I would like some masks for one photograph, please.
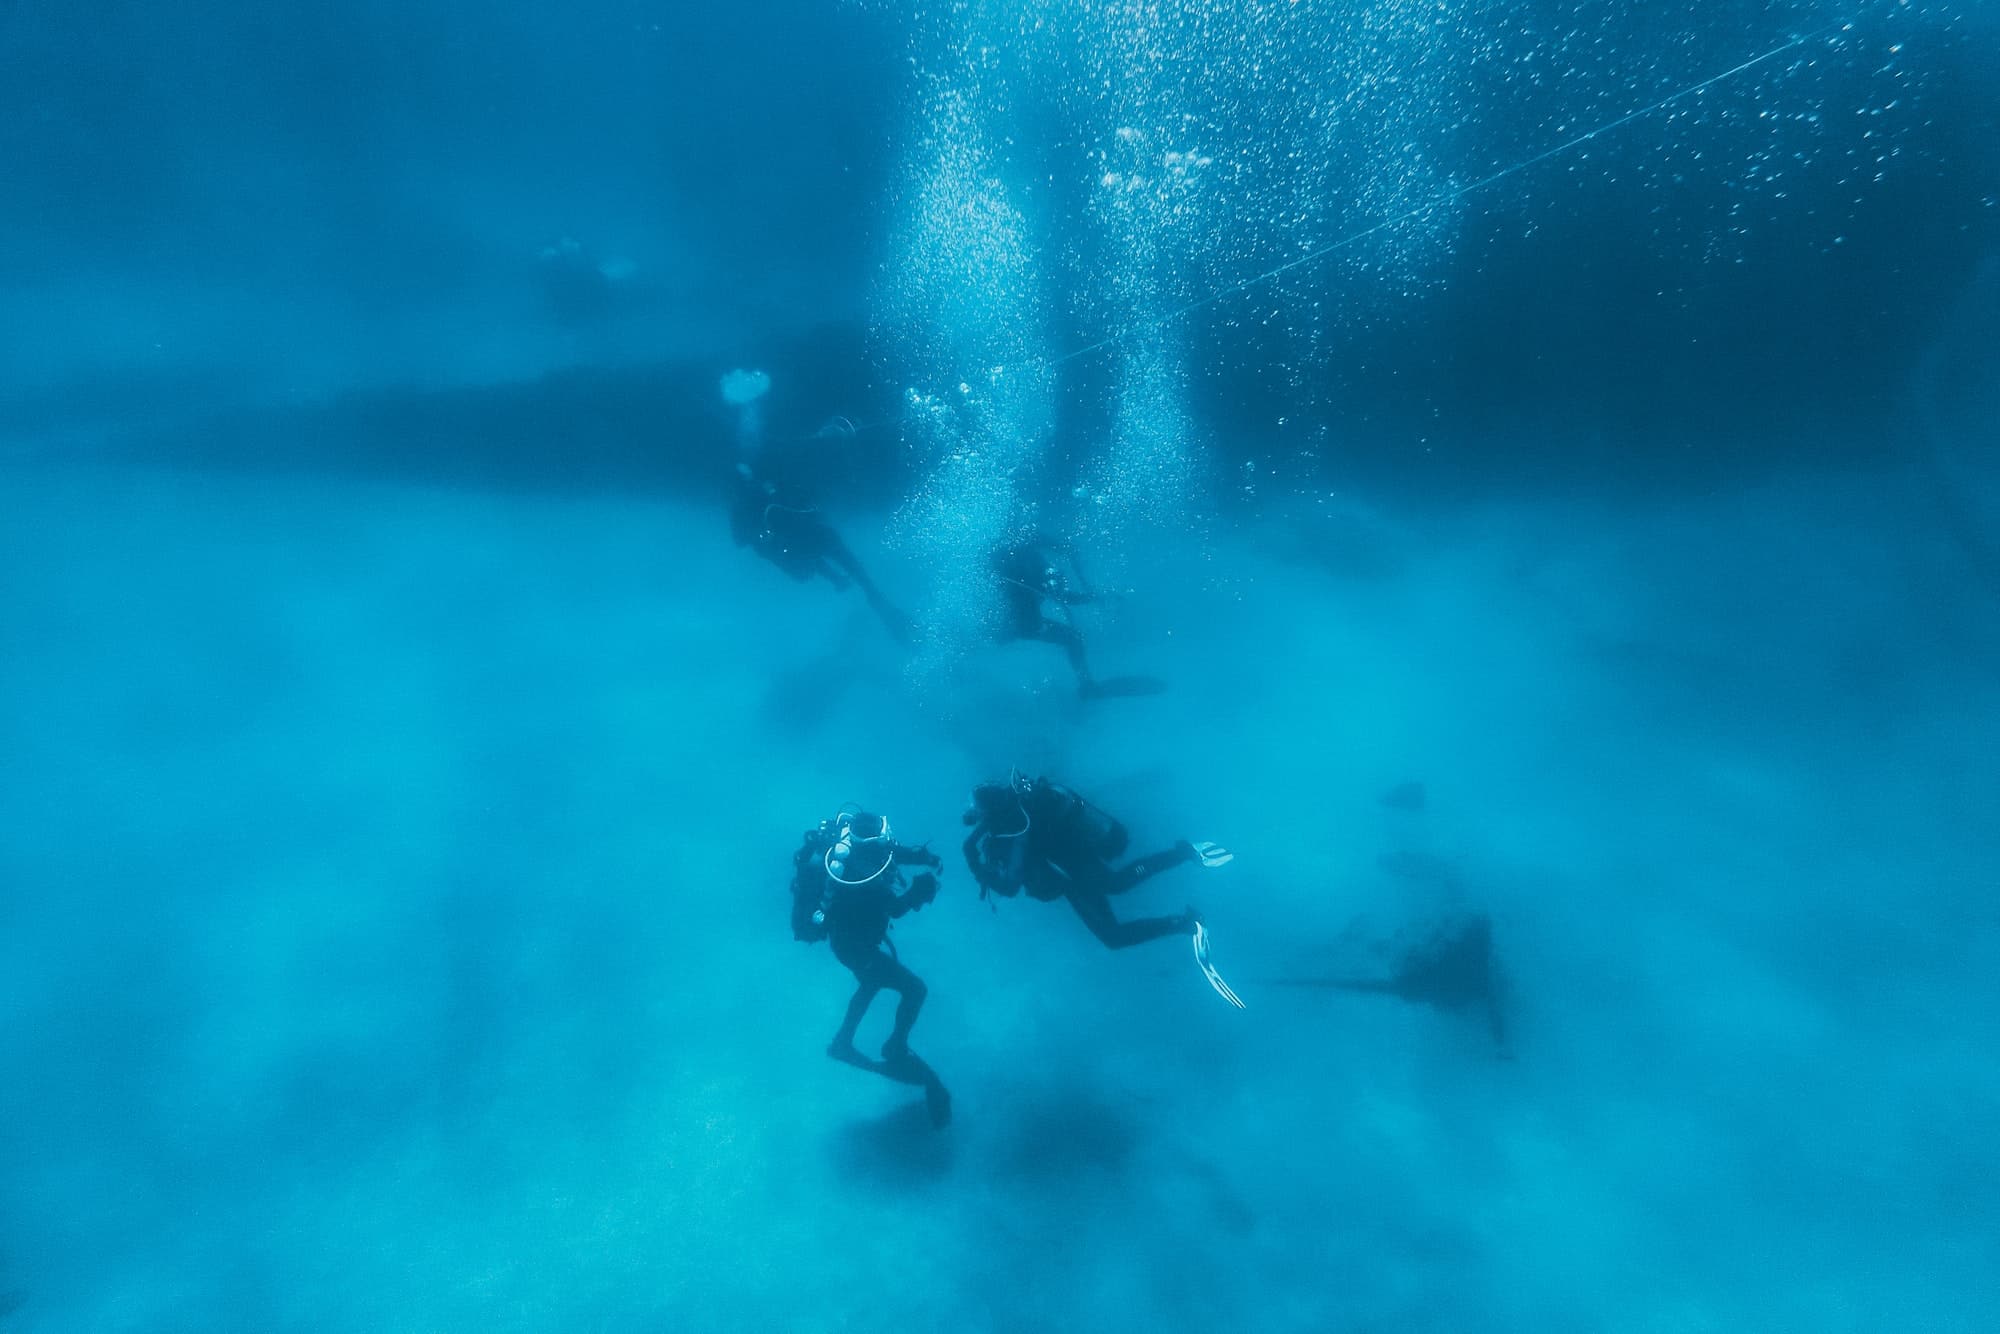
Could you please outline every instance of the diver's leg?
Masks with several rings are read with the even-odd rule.
[[[1111,894],[1122,893],[1154,876],[1195,859],[1195,852],[1189,844],[1181,844],[1173,848],[1137,859],[1122,867],[1110,869],[1104,883],[1104,892]]]
[[[1087,694],[1093,689],[1094,682],[1089,669],[1081,635],[1073,626],[1045,617],[1025,636],[1062,647],[1077,678],[1080,691]]]
[[[925,1065],[908,1063],[908,1035],[926,996],[926,985],[884,949],[877,947],[872,953],[861,955],[850,953],[841,960],[856,975],[858,985],[840,1029],[828,1049],[829,1056],[905,1083],[921,1085],[934,1078]],[[853,1045],[857,1030],[872,1000],[882,989],[898,992],[899,1000],[894,1027],[883,1048],[884,1060],[878,1062],[865,1056]]]
[[[1116,950],[1172,935],[1187,934],[1192,928],[1187,916],[1147,918],[1119,921],[1103,892],[1072,890],[1067,897],[1074,910],[1096,937],[1109,948]]]
[[[898,992],[899,1000],[892,1031],[882,1048],[885,1061],[908,1055],[909,1034],[927,997],[927,985],[903,964],[893,960],[878,975],[883,987]]]
[[[922,1087],[925,1091],[926,1106],[934,1126],[941,1128],[950,1122],[951,1097],[933,1069],[909,1049],[908,1038],[927,995],[927,985],[904,965],[885,956],[885,965],[875,975],[885,988],[897,991],[900,996],[892,1032],[882,1047],[883,1060],[878,1068],[889,1079]]]
[[[829,529],[827,533],[827,545],[823,559],[830,565],[844,572],[844,577],[860,588],[865,599],[884,624],[898,639],[907,640],[913,624],[908,616],[886,599],[851,550],[840,537]]]
[[[1036,637],[1043,620],[1038,599],[1024,595],[1016,585],[1004,582],[1000,587],[1001,619],[995,631],[995,642],[1004,643]]]
[[[951,1096],[933,1069],[908,1049],[908,1037],[928,992],[924,983],[885,950],[879,949],[870,957],[852,962],[844,960],[857,976],[858,985],[839,1031],[827,1050],[830,1057],[883,1076],[894,1081],[923,1088],[927,1110],[933,1125],[942,1129],[951,1119]],[[885,988],[899,993],[899,1003],[891,1036],[885,1043],[881,1062],[866,1057],[852,1044],[860,1022],[874,996]]]
[[[871,598],[879,596],[879,592],[858,559],[840,536],[828,527],[821,538],[823,559],[841,570]]]
[[[860,1023],[873,1000],[882,988],[878,981],[862,977],[857,970],[857,988],[849,1002],[842,1022],[828,1049],[828,1056],[872,1069],[872,1064],[854,1047],[854,1039]]]

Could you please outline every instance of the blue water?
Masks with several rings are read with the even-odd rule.
[[[2000,907],[2000,26],[1980,3],[1722,4],[1691,14],[1574,4],[999,3],[436,5],[85,7],[29,1],[0,13],[0,1331],[558,1330],[1983,1331],[2000,1327]],[[893,934],[930,994],[912,1042],[953,1091],[953,1124],[933,1130],[916,1092],[824,1057],[853,982],[825,947],[791,940],[787,880],[802,832],[853,800],[945,854],[944,892]],[[1134,850],[1219,839],[1233,864],[1173,870],[1115,901],[1128,918],[1200,906],[1240,1012],[1209,990],[1181,939],[1107,952],[1062,903],[981,900],[958,852],[967,791],[1015,766],[1069,782],[1130,825]],[[796,581],[731,541],[724,496],[744,439],[717,382],[738,367],[768,371],[760,459],[810,495],[918,632],[899,645],[855,591]],[[1107,599],[1075,611],[1098,674],[1160,677],[1162,694],[1084,701],[1056,647],[994,641],[987,551],[1030,530],[1076,542]],[[1424,942],[1485,923],[1494,984],[1470,999],[1297,985],[1391,974]]]

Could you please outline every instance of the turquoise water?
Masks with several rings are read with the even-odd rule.
[[[1842,16],[1754,7],[1687,22],[1551,8],[1516,23],[1475,7],[869,5],[731,13],[361,8],[332,28],[285,16],[11,14],[13,201],[0,206],[10,330],[0,402],[0,1330],[1987,1330],[1995,1324],[2000,692],[1996,503],[1991,15],[1894,6],[1488,192],[1455,189]],[[853,981],[824,947],[790,939],[787,879],[801,833],[852,800],[945,854],[944,892],[893,936],[931,992],[912,1042],[953,1091],[953,1124],[934,1130],[915,1091],[824,1057]],[[1134,851],[1214,838],[1236,861],[1171,871],[1115,901],[1124,917],[1202,909],[1240,1012],[1211,992],[1180,939],[1109,953],[1060,902],[982,901],[957,851],[968,790],[1013,768],[1060,777],[1130,824]],[[765,460],[807,489],[918,633],[898,644],[855,592],[795,581],[732,542],[722,496],[739,446],[719,376],[768,366]],[[1158,676],[1161,694],[1084,702],[1054,646],[991,642],[986,549],[1029,528],[1075,539],[1110,598],[1075,611],[1098,673]],[[1413,946],[1476,921],[1490,926],[1495,987],[1463,1005],[1296,984],[1392,974]],[[1421,215],[1269,282],[1271,267],[1411,208]]]

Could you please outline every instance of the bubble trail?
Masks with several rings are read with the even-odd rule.
[[[1032,358],[1011,365],[991,367],[987,374],[995,377],[1031,369],[1050,369],[1116,345],[1140,333],[1160,329],[1191,314],[1318,261],[1364,239],[1447,206],[1527,170],[1805,46],[1833,32],[1853,30],[1855,20],[1841,19],[1819,26],[1701,80],[1417,206],[1374,223],[1281,264],[1215,290],[1206,295],[1068,352]],[[917,414],[907,412],[863,425],[857,430],[875,430],[902,424]]]
[[[1812,42],[1832,31],[1852,29],[1852,21],[1840,20],[1819,27],[1676,92],[1408,210],[1376,222],[1286,262],[1222,288],[1127,329],[1059,355],[1032,363],[1051,368],[1110,347],[1138,333],[1158,328],[1324,258],[1341,249],[1400,224],[1421,217],[1605,135]]]

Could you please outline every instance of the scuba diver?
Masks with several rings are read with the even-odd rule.
[[[1373,966],[1354,966],[1329,974],[1273,978],[1269,984],[1287,987],[1383,995],[1448,1013],[1476,1017],[1484,1022],[1501,1057],[1511,1058],[1507,1020],[1508,987],[1495,951],[1491,920],[1484,913],[1449,914],[1436,921],[1414,927],[1383,947],[1386,960]]]
[[[1208,934],[1201,914],[1191,906],[1178,915],[1120,920],[1109,899],[1169,869],[1191,863],[1214,869],[1233,861],[1233,853],[1211,841],[1181,841],[1172,848],[1114,866],[1111,861],[1124,853],[1130,839],[1124,825],[1070,789],[1045,778],[1031,780],[1016,772],[1005,782],[986,783],[975,788],[963,821],[972,828],[962,845],[966,861],[981,886],[981,898],[993,893],[1010,898],[1024,891],[1043,902],[1064,898],[1100,942],[1115,950],[1170,936],[1191,935],[1197,960],[1214,990],[1240,1009],[1242,1003],[1216,973],[1209,959]]]
[[[1032,540],[998,547],[990,555],[990,563],[1002,600],[1001,642],[1029,639],[1055,644],[1064,650],[1078,681],[1078,694],[1085,699],[1158,693],[1165,685],[1154,677],[1130,676],[1099,680],[1092,676],[1081,635],[1067,609],[1102,599],[1088,585],[1072,546],[1055,547]],[[1059,550],[1071,572],[1066,576],[1053,553]],[[1044,608],[1051,603],[1063,613],[1059,618],[1049,615]]]
[[[723,376],[720,387],[724,400],[737,410],[737,460],[730,509],[731,534],[738,546],[748,546],[801,583],[822,576],[840,590],[858,586],[869,605],[899,643],[909,643],[913,627],[910,618],[886,599],[836,530],[805,499],[784,487],[765,467],[761,401],[771,385],[767,373],[738,370]],[[844,418],[835,417],[811,439],[831,443],[851,438],[856,428]]]
[[[923,1087],[932,1124],[942,1128],[950,1119],[950,1095],[935,1072],[909,1049],[909,1035],[927,995],[927,985],[900,961],[888,937],[891,921],[923,907],[936,897],[941,859],[924,847],[912,848],[894,842],[888,819],[847,807],[807,832],[794,858],[791,923],[794,939],[809,942],[827,939],[836,958],[855,975],[857,986],[827,1053],[830,1057],[900,1082]],[[899,998],[892,1029],[878,1062],[864,1055],[853,1045],[858,1027],[871,1004],[881,990],[895,991]],[[904,887],[899,862],[927,867]]]

